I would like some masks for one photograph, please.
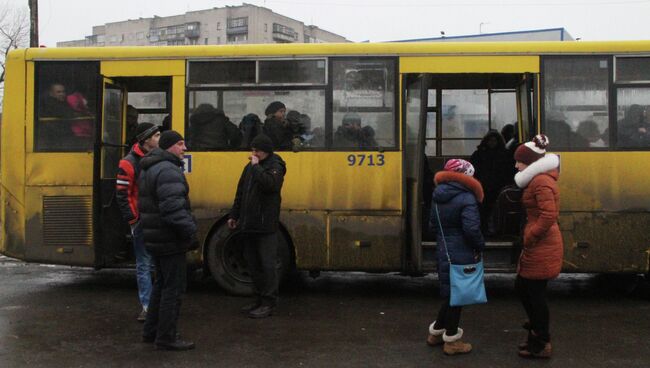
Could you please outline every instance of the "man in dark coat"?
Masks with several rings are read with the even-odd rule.
[[[378,146],[374,138],[375,132],[373,128],[369,126],[361,127],[361,117],[355,113],[348,113],[344,115],[341,126],[339,126],[334,134],[334,147],[351,148],[373,148]]]
[[[265,135],[267,135],[271,140],[275,149],[280,150],[291,150],[293,146],[293,131],[289,122],[286,118],[286,106],[281,102],[275,101],[268,105],[265,111],[266,118],[263,129]]]
[[[155,342],[157,348],[165,350],[188,350],[194,348],[194,343],[178,339],[176,327],[181,304],[181,299],[186,287],[186,252],[199,248],[196,234],[197,226],[192,214],[189,198],[189,187],[183,173],[183,155],[186,149],[183,137],[175,131],[166,131],[161,134],[158,148],[154,149],[140,161],[141,173],[138,181],[139,193],[139,208],[146,249],[151,254],[156,273],[156,277],[143,332],[143,342]]]
[[[252,151],[250,162],[245,167],[239,181],[235,198],[228,222],[229,228],[233,230],[237,229],[243,234],[244,244],[244,253],[253,282],[257,301],[241,309],[252,318],[262,318],[270,316],[278,301],[279,276],[277,271],[279,218],[281,201],[281,191],[287,167],[281,157],[273,153],[273,145],[271,139],[262,134],[255,137],[251,143]]]

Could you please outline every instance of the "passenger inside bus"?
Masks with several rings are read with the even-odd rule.
[[[74,137],[91,140],[93,136],[94,120],[93,114],[89,111],[87,99],[85,97],[81,92],[77,91],[66,97],[66,101],[72,110],[75,117],[71,122],[71,130]]]
[[[377,143],[374,138],[375,132],[373,128],[369,126],[362,127],[362,124],[360,115],[356,113],[346,113],[342,120],[342,125],[338,127],[334,135],[334,147],[357,148],[368,148],[377,147]]]
[[[474,153],[471,156],[470,161],[475,169],[475,173],[474,177],[480,181],[485,195],[484,200],[481,206],[480,210],[482,229],[484,233],[488,233],[488,224],[491,213],[498,196],[503,188],[514,183],[514,176],[516,172],[514,159],[509,153],[505,146],[504,140],[500,133],[496,130],[490,130],[484,137]]]
[[[136,131],[137,129],[139,114],[138,110],[133,106],[129,104],[127,105],[126,120],[126,139],[125,143],[130,147],[137,143],[136,135],[137,135]]]
[[[320,127],[316,127],[312,129],[312,125],[311,118],[306,114],[300,114],[299,121],[303,131],[301,135],[299,136],[301,143],[300,143],[302,147],[313,148],[324,147],[325,143],[325,135],[324,130]]]
[[[280,151],[285,150],[291,150],[293,145],[292,141],[294,137],[294,133],[290,124],[286,118],[286,114],[287,110],[285,104],[279,101],[275,101],[270,103],[265,110],[265,115],[266,117],[263,128],[264,132],[272,141],[276,150]]]
[[[505,143],[505,147],[508,152],[510,157],[514,157],[514,152],[518,145],[518,135],[516,129],[516,122],[513,124],[508,124],[504,125],[501,131],[501,135]]]
[[[567,122],[566,116],[561,111],[551,111],[546,115],[547,128],[547,133],[555,148],[589,147],[589,142],[582,136],[575,132]]]
[[[189,144],[192,150],[215,150],[237,148],[241,146],[242,134],[234,123],[232,123],[222,110],[214,108],[211,104],[200,104],[193,112],[190,117],[190,129]]]
[[[260,119],[257,115],[253,113],[249,113],[243,117],[239,125],[239,129],[242,134],[241,148],[250,149],[250,145],[253,139],[259,134],[263,132],[263,125]]]
[[[596,122],[592,120],[585,120],[580,122],[577,128],[576,132],[581,136],[587,140],[589,147],[607,147],[605,140],[603,139],[603,135],[599,130],[598,126]]]
[[[624,147],[645,147],[650,146],[650,128],[647,119],[646,108],[637,104],[632,104],[626,111],[624,117],[618,123],[618,144]]]
[[[52,83],[49,87],[46,94],[42,99],[39,110],[40,117],[68,119],[74,117],[74,112],[66,100],[67,96],[65,86],[60,83]]]

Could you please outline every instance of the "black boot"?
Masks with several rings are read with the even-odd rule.
[[[190,350],[195,348],[195,344],[192,342],[180,340],[176,340],[176,341],[169,343],[156,343],[155,345],[156,349],[160,350],[181,351]]]
[[[249,312],[248,315],[249,318],[265,318],[271,316],[272,313],[274,308],[272,306],[266,305],[262,305],[257,308]]]

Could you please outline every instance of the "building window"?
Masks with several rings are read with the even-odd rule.
[[[217,44],[221,44],[221,39],[219,35],[217,38]]]
[[[217,22],[216,30],[217,28],[217,30],[221,30],[221,23],[219,22]]]
[[[273,23],[273,37],[276,41],[281,42],[294,42],[298,39],[298,35],[293,28],[276,23]]]
[[[137,32],[136,37],[137,40],[141,40],[144,39],[144,32]]]
[[[264,32],[268,32],[268,25],[266,22],[264,25]]]
[[[228,28],[248,27],[248,17],[241,17],[239,18],[232,18],[228,20]]]
[[[204,38],[204,44],[207,45],[208,43],[208,38]]]
[[[232,44],[246,43],[248,39],[247,34],[238,34],[234,35],[228,35],[227,38],[227,43]]]

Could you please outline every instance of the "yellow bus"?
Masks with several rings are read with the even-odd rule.
[[[440,43],[316,44],[37,49],[14,50],[8,55],[1,139],[1,253],[24,261],[105,268],[131,265],[128,240],[116,203],[114,191],[118,161],[127,149],[127,104],[139,109],[139,119],[181,132],[187,139],[186,170],[194,213],[200,225],[201,248],[188,256],[191,263],[208,271],[225,290],[242,295],[250,292],[250,281],[236,236],[225,225],[241,170],[247,160],[246,133],[240,143],[210,141],[201,126],[200,111],[223,115],[242,130],[253,113],[264,122],[264,110],[272,101],[282,101],[304,127],[291,146],[279,152],[287,164],[281,215],[282,269],[387,272],[397,271],[415,275],[435,271],[435,244],[426,230],[425,164],[438,171],[448,157],[469,157],[487,131],[515,124],[520,142],[541,131],[549,135],[552,149],[561,155],[561,225],[565,246],[564,272],[648,273],[650,190],[647,185],[650,139],[646,140],[650,99],[650,42],[513,42],[509,43]],[[488,270],[513,271],[517,260],[519,210],[515,207],[500,210],[499,227],[490,235],[485,257]],[[345,138],[351,121],[370,138],[362,143]]]

